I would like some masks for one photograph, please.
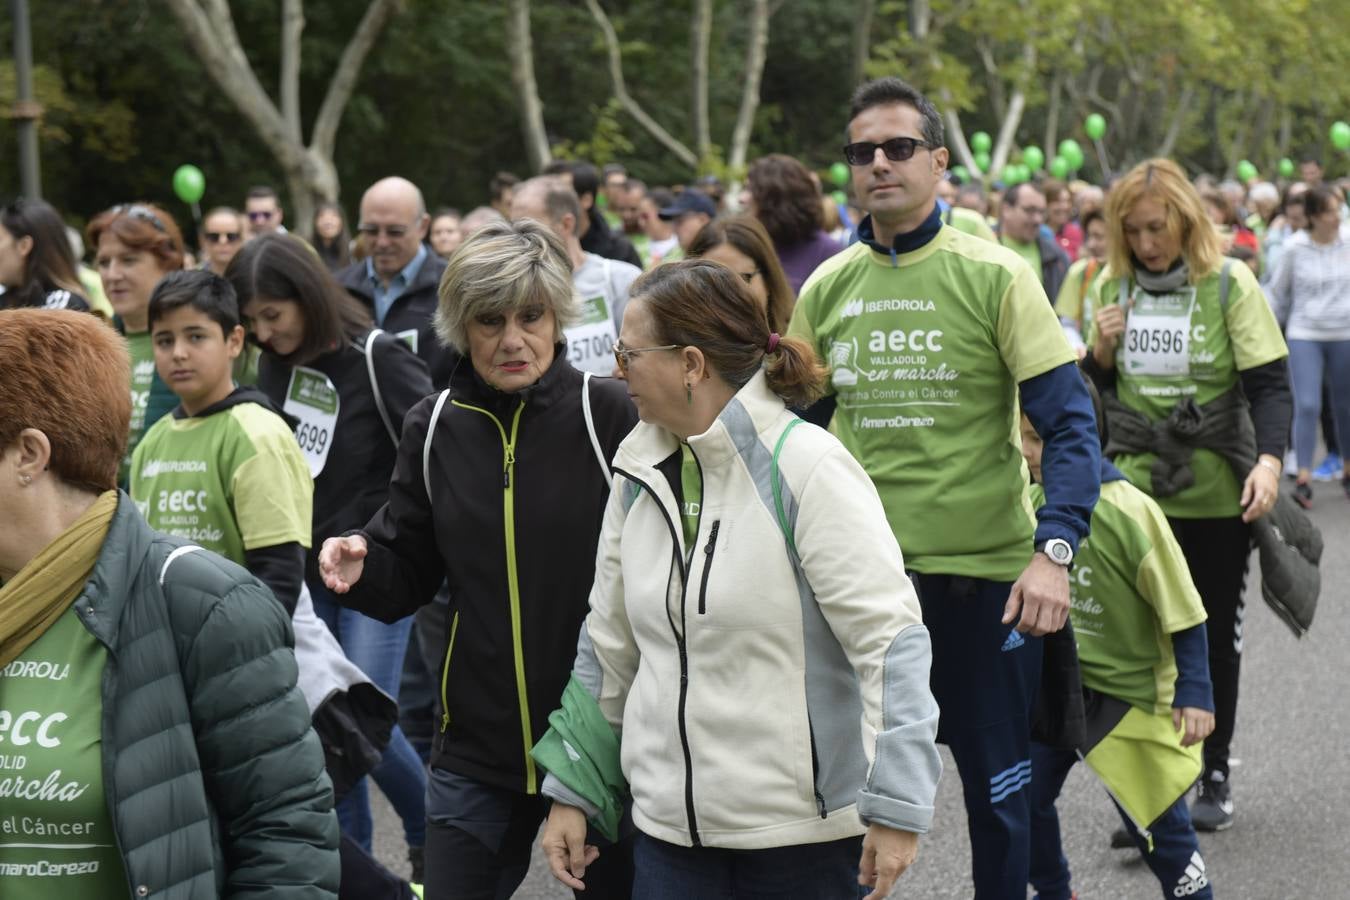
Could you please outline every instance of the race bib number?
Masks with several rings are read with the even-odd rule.
[[[326,375],[313,369],[298,367],[293,370],[283,407],[284,412],[300,420],[295,429],[295,436],[309,466],[312,477],[316,477],[324,470],[332,442],[341,401],[334,385]]]
[[[606,299],[600,295],[582,301],[582,319],[580,323],[565,331],[570,361],[575,368],[601,375],[610,375],[614,368],[613,347],[617,340],[617,335]]]
[[[1126,332],[1123,339],[1124,369],[1128,375],[1159,376],[1188,376],[1190,372],[1191,315],[1195,305],[1195,288],[1190,288],[1181,292],[1163,295],[1137,294],[1127,317]]]

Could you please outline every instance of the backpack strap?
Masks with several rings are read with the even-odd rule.
[[[1229,302],[1229,296],[1232,276],[1231,271],[1234,260],[1226,256],[1221,263],[1219,286],[1219,301],[1222,315],[1226,318]]]
[[[435,428],[443,407],[450,394],[450,389],[445,389],[440,393],[434,406],[429,420],[427,433],[424,443],[422,457],[424,484],[430,506],[432,499],[429,470],[432,444]]]
[[[773,453],[771,467],[771,479],[776,515],[794,566],[800,569],[800,559],[792,530],[788,524],[783,504],[779,459],[789,433],[804,421],[800,418],[794,417],[783,430],[777,442]]]
[[[372,329],[366,339],[363,350],[365,356],[368,374],[377,410],[385,426],[396,449],[399,445],[399,435],[392,423],[383,397],[379,387],[374,359],[373,348],[376,338],[384,333],[381,329]]]
[[[589,383],[594,374],[590,372],[584,372],[583,377],[582,402],[583,413],[591,445],[607,484],[612,477],[612,473],[599,440],[595,427],[590,399]]]

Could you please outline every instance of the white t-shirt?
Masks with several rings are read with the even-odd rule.
[[[608,376],[614,368],[612,348],[617,340],[631,285],[642,273],[640,269],[625,262],[607,259],[587,252],[584,263],[574,271],[573,280],[583,311],[582,320],[565,331],[569,357],[575,368]]]

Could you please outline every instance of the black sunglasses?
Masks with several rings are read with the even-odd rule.
[[[233,243],[239,240],[242,236],[240,232],[222,232],[208,231],[203,234],[209,243],[218,243],[220,242]]]
[[[848,144],[843,148],[845,158],[850,165],[855,166],[871,165],[878,147],[882,149],[887,159],[896,162],[908,161],[920,147],[929,148],[935,146],[922,140],[906,137],[897,137],[879,143],[864,141]]]

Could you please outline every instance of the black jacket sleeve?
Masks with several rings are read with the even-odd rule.
[[[1261,366],[1241,371],[1239,375],[1242,387],[1249,404],[1256,437],[1258,454],[1268,454],[1282,460],[1286,451],[1292,414],[1292,399],[1286,359],[1280,359]]]
[[[403,425],[408,412],[421,400],[434,391],[426,362],[418,356],[402,341],[392,335],[385,334],[376,338],[372,345],[373,361],[381,397],[395,433],[401,434]]]
[[[335,595],[343,605],[385,622],[394,622],[412,613],[431,600],[445,577],[444,563],[436,541],[434,520],[423,477],[422,456],[431,412],[439,395],[429,395],[413,407],[406,416],[397,459],[386,503],[359,533],[366,539],[368,551],[360,578],[346,594]]]
[[[245,563],[247,570],[267,586],[286,611],[288,617],[294,615],[304,577],[306,549],[296,541],[272,546],[245,551]]]

